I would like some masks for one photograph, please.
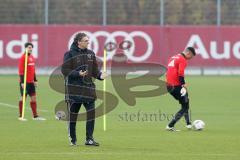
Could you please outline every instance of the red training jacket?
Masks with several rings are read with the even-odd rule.
[[[31,55],[33,54],[28,54],[27,67],[27,83],[32,83],[34,82],[35,70],[35,60],[33,56]],[[19,75],[22,76],[24,75],[25,57],[25,54],[23,54],[19,60],[19,64],[18,68],[19,72]]]
[[[166,77],[167,79],[167,84],[171,86],[176,86],[181,85],[179,78],[180,76],[184,77],[184,72],[187,65],[187,61],[183,55],[182,54],[179,54],[172,56],[169,61],[168,64]]]

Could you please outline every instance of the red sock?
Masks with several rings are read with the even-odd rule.
[[[30,102],[30,104],[32,111],[33,117],[38,117],[37,112],[37,106],[36,102]]]
[[[22,107],[23,103],[22,105],[22,100],[20,100],[19,103],[19,117],[22,117]]]

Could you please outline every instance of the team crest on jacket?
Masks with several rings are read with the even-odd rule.
[[[87,54],[88,59],[92,59],[92,55],[91,54]]]

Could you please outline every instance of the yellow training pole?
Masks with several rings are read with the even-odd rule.
[[[24,71],[24,83],[23,94],[23,98],[22,102],[23,100],[22,113],[22,117],[21,117],[23,120],[24,116],[25,108],[26,94],[26,87],[27,73],[27,65],[28,55],[28,51],[26,48],[25,52],[25,56]]]
[[[103,93],[104,91],[103,96],[103,106],[104,104],[103,109],[103,130],[106,131],[106,98],[105,94],[106,90],[106,79],[104,79],[103,82]],[[106,56],[106,49],[104,49],[103,62],[103,72],[107,73],[106,72],[106,65],[107,61]]]

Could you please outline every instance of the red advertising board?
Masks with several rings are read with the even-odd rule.
[[[41,25],[0,25],[0,67],[17,67],[18,58],[20,57],[24,50],[23,46],[25,42],[29,41],[34,44],[34,55],[37,59],[37,66],[45,67],[61,65],[64,54],[68,49],[76,32],[84,32],[90,37],[90,43],[89,47],[101,58],[103,54],[103,49],[107,44],[107,48],[110,48],[107,54],[108,61],[111,61],[112,56],[120,52],[124,52],[127,56],[129,61],[133,62],[156,63],[166,65],[168,59],[171,55],[179,53],[188,46],[195,46],[198,55],[190,62],[189,66],[208,67],[235,67],[240,66],[240,27],[222,26],[223,27],[207,26],[167,26],[163,27],[157,26],[94,26],[68,25],[51,25],[47,26]]]

